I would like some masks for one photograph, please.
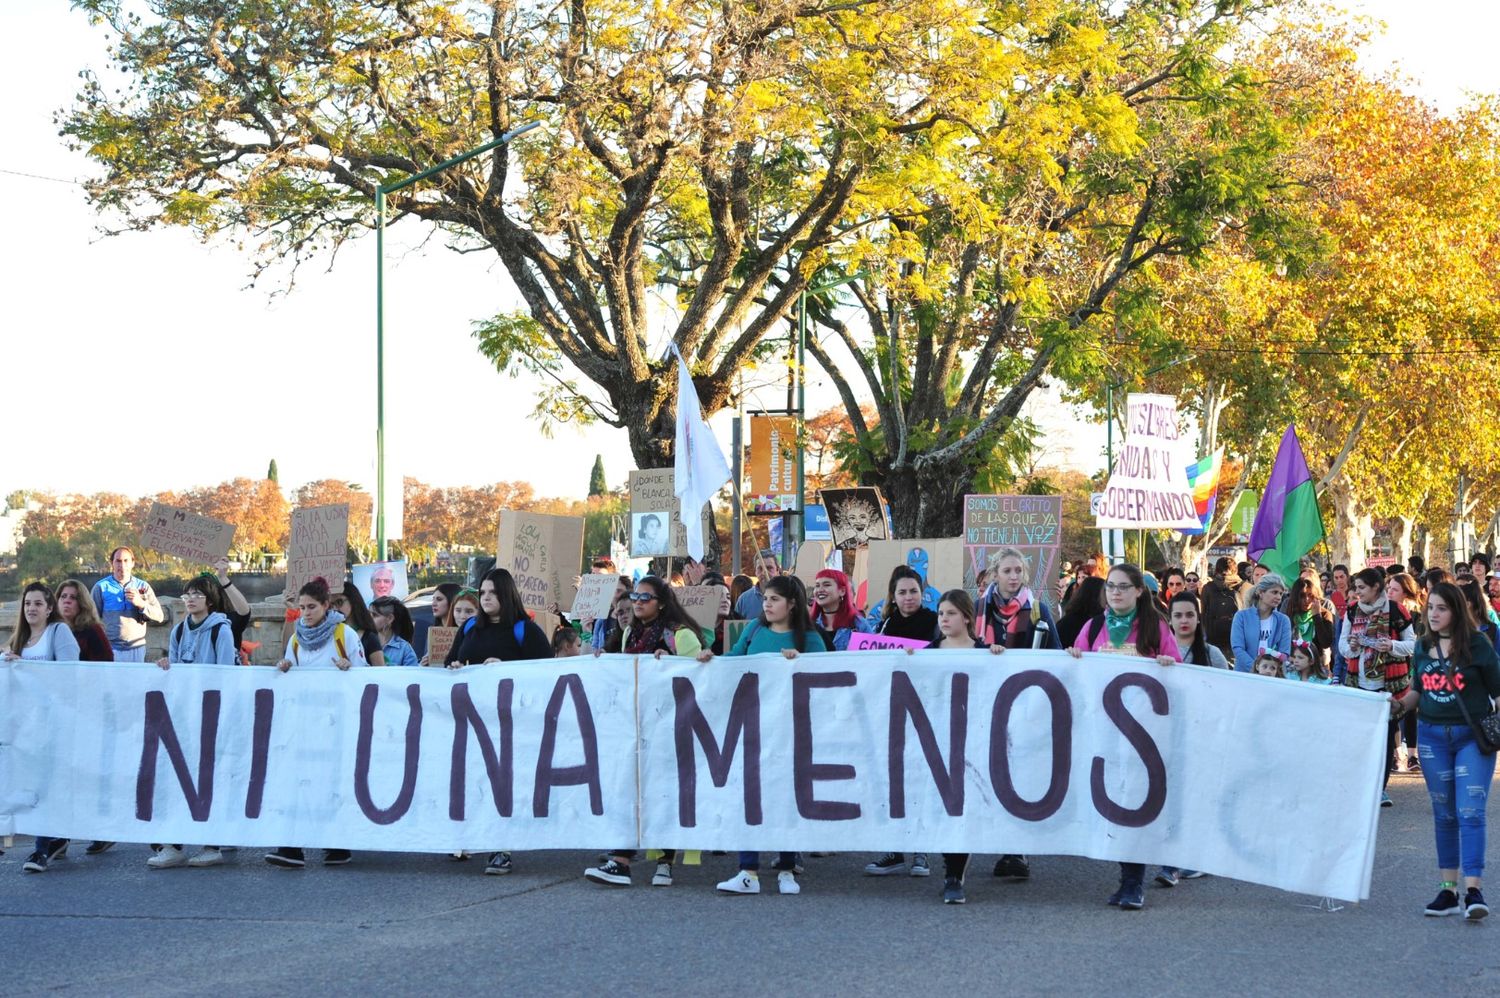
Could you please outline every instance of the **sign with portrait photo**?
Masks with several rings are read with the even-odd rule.
[[[834,546],[839,550],[853,550],[867,546],[870,541],[888,540],[892,536],[887,523],[885,504],[879,489],[875,487],[862,486],[842,489],[825,489],[820,491],[821,504],[826,508],[829,520],[829,528]]]
[[[352,580],[368,604],[378,598],[390,596],[403,601],[409,594],[406,560],[402,559],[354,566],[351,571]]]

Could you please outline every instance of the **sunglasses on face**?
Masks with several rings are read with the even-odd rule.
[[[639,603],[644,602],[648,602],[657,599],[656,595],[645,593],[631,593],[628,597],[631,601]]]

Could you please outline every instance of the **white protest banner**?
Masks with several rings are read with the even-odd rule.
[[[294,595],[308,582],[317,577],[325,578],[332,590],[341,589],[347,562],[347,544],[349,509],[348,504],[333,504],[322,506],[293,509],[287,562],[286,591]]]
[[[227,555],[232,545],[235,526],[231,524],[159,502],[153,502],[141,535],[141,542],[143,547],[178,557],[196,564],[210,565]]]
[[[642,840],[655,846],[712,849],[975,852],[997,849],[1173,865],[1311,894],[1354,900],[1369,896],[1389,706],[1381,696],[1181,665],[1167,668],[1139,658],[1091,655],[1080,663],[1059,652],[920,651],[913,654],[869,651],[852,661],[844,655],[803,655],[792,664],[758,657],[698,663],[672,658],[640,670]],[[1285,744],[1338,745],[1323,765],[1299,767],[1266,766]]]
[[[1176,400],[1170,396],[1151,394],[1130,394],[1127,399],[1126,438],[1116,457],[1095,521],[1098,528],[1201,528],[1193,495],[1187,481],[1186,468],[1193,460],[1179,434]]]
[[[6,704],[25,706],[0,717],[0,810],[13,811],[17,830],[92,839],[440,852],[535,848],[592,848],[604,843],[634,843],[636,835],[634,657],[605,656],[570,674],[551,661],[446,669],[277,670],[226,666],[176,666],[165,672],[151,665],[23,663],[0,670]]]
[[[607,617],[613,604],[615,592],[619,584],[619,575],[593,573],[581,576],[571,609],[571,616],[577,619],[597,619]]]

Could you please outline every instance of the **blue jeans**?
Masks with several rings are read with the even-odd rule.
[[[1486,810],[1488,789],[1495,769],[1496,756],[1481,753],[1467,724],[1444,725],[1419,720],[1417,740],[1422,773],[1432,801],[1439,869],[1461,869],[1465,877],[1482,877],[1486,844]]]
[[[747,871],[758,871],[760,867],[760,852],[749,852],[741,851],[739,855],[739,869]],[[775,867],[778,871],[789,871],[795,869],[797,853],[793,852],[780,852]]]

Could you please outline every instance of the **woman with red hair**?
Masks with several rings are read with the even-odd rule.
[[[810,594],[813,604],[810,610],[811,618],[832,643],[830,651],[846,651],[853,633],[871,633],[871,626],[854,605],[853,588],[848,576],[842,571],[825,568],[817,573]]]

